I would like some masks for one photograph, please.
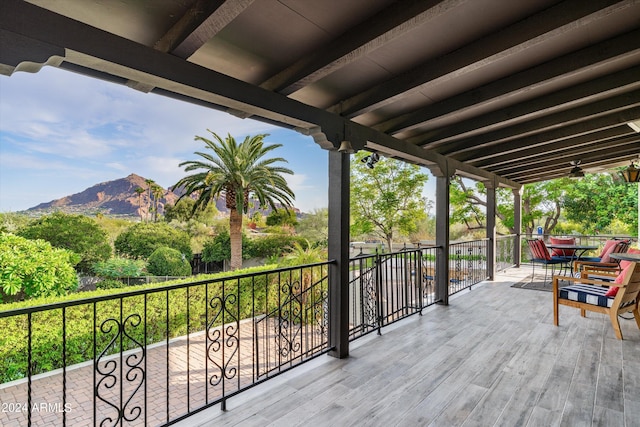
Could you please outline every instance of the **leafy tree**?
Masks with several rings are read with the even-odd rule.
[[[107,234],[100,226],[95,219],[83,215],[67,214],[60,211],[35,220],[18,233],[21,236],[32,240],[41,239],[49,242],[53,247],[71,250],[80,256],[81,260],[77,265],[78,271],[90,271],[92,265],[96,262],[105,260],[111,257],[112,251]]]
[[[303,215],[296,226],[296,233],[312,242],[315,242],[323,246],[326,246],[328,239],[328,211],[327,207],[322,209],[318,209],[310,213]]]
[[[294,211],[289,209],[280,209],[282,210],[273,211],[267,216],[266,223],[267,226],[296,226],[298,221],[296,215]]]
[[[582,226],[586,233],[597,233],[608,229],[616,219],[628,225],[626,232],[632,235],[637,234],[636,224],[638,220],[638,186],[629,184],[609,173],[601,174],[586,174],[581,180],[576,180],[572,186],[568,188],[563,199],[566,216],[568,220],[574,221]]]
[[[174,228],[165,223],[139,223],[132,226],[120,234],[115,240],[114,245],[117,253],[123,256],[127,256],[137,259],[147,259],[157,248],[166,246],[177,250],[190,260],[192,258],[192,254],[189,235],[185,232]]]
[[[224,194],[226,207],[229,211],[229,228],[231,253],[230,264],[232,270],[240,268],[242,263],[242,212],[247,213],[249,197],[257,199],[262,206],[270,205],[275,211],[277,202],[284,206],[291,206],[294,195],[282,174],[293,174],[292,170],[274,164],[287,161],[282,158],[263,158],[271,151],[279,148],[282,144],[263,145],[266,135],[248,136],[239,145],[230,134],[224,139],[209,130],[213,137],[213,141],[197,135],[195,139],[205,143],[205,148],[213,152],[195,152],[203,160],[183,161],[180,166],[185,166],[185,172],[199,171],[181,179],[174,187],[184,187],[185,192],[180,198],[198,194],[194,211],[215,202],[219,195]]]
[[[166,222],[178,221],[179,222],[187,222],[192,219],[199,222],[209,225],[211,224],[218,211],[213,203],[208,205],[204,210],[201,209],[193,210],[196,202],[193,198],[183,198],[174,204],[170,204],[165,206],[164,218]]]
[[[426,202],[422,196],[422,189],[428,179],[428,175],[420,172],[420,168],[415,165],[391,159],[382,158],[376,163],[374,168],[367,167],[363,160],[369,153],[361,151],[354,156],[351,180],[351,213],[352,221],[351,232],[356,235],[373,233],[386,241],[389,248],[396,232],[405,235],[416,231],[416,222],[426,217]]]
[[[449,220],[453,223],[463,223],[467,228],[467,230],[483,229],[486,221],[486,191],[483,183],[477,182],[473,185],[467,185],[467,181],[458,176],[453,176],[449,190],[451,211]]]
[[[186,259],[180,252],[175,249],[167,247],[160,247],[153,252],[149,258],[147,264],[147,271],[151,274],[158,276],[190,276],[192,271],[190,263]]]
[[[27,215],[15,212],[0,212],[0,232],[11,233],[15,234],[27,225],[32,219]]]
[[[231,254],[230,243],[230,237],[227,230],[223,230],[211,239],[204,243],[202,251],[202,260],[206,262],[221,262],[230,259]],[[242,234],[243,246],[246,246],[246,237]],[[246,256],[246,251],[242,254]]]
[[[527,234],[532,234],[538,225],[542,225],[545,234],[550,233],[557,226],[562,210],[562,200],[566,190],[571,183],[570,179],[560,179],[524,185],[522,199],[522,217],[523,231]],[[480,182],[476,182],[472,185],[467,185],[467,181],[459,177],[455,177],[450,187],[451,213],[451,222],[465,224],[468,230],[484,229],[486,225],[486,187]],[[499,188],[496,190],[497,204],[496,215],[507,232],[514,233],[513,193],[510,189]]]
[[[301,237],[286,235],[272,235],[261,237],[249,238],[243,234],[243,259],[258,258],[275,258],[280,257],[287,248],[292,246],[296,243],[301,244],[305,249],[308,245],[308,241]],[[202,253],[202,259],[206,262],[219,262],[230,259],[231,250],[230,247],[230,237],[227,230],[222,230],[213,238],[205,242]]]
[[[45,296],[63,295],[77,289],[78,281],[76,273],[73,267],[78,261],[79,257],[71,251],[65,249],[53,248],[51,244],[43,240],[33,240],[7,233],[0,233],[0,302]]]

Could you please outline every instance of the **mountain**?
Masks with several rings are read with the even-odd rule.
[[[148,218],[148,211],[150,207],[153,212],[155,198],[152,191],[150,199],[148,188],[147,179],[132,173],[128,177],[97,184],[81,192],[29,208],[26,212],[36,214],[55,210],[59,210],[70,213],[89,214],[100,213],[115,216],[126,216]],[[162,195],[158,200],[158,212],[162,216],[166,204],[174,204],[183,192],[179,189],[162,189]],[[216,202],[216,207],[220,213],[226,213],[227,209],[223,198],[219,198]],[[265,216],[270,213],[271,209],[260,210]],[[140,187],[145,191],[138,195],[135,190]],[[297,215],[301,214],[297,208],[292,208]],[[253,208],[248,211],[250,215],[257,210]]]
[[[72,213],[89,213],[94,214],[98,212],[109,215],[146,217],[149,207],[154,208],[153,191],[149,198],[149,185],[144,177],[135,174],[131,174],[125,178],[99,183],[81,192],[32,207],[28,211],[39,211],[60,210]],[[162,195],[158,201],[158,212],[163,213],[165,203],[173,204],[180,197],[170,190],[162,189]],[[135,192],[138,187],[146,190],[139,195]]]

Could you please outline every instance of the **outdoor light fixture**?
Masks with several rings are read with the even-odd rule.
[[[355,151],[352,146],[350,142],[350,141],[346,140],[342,141],[340,146],[337,151],[343,153],[347,154],[351,154],[355,153]]]
[[[620,172],[623,178],[626,182],[631,183],[640,182],[640,168],[637,167],[633,160],[631,162],[630,166]]]
[[[632,121],[627,123],[627,125],[633,129],[636,132],[640,133],[640,119],[638,120]]]
[[[374,152],[370,155],[365,157],[360,161],[367,164],[365,165],[371,169],[373,169],[375,164],[378,162],[380,157],[379,154]]]
[[[569,175],[569,178],[577,178],[584,177],[584,171],[578,165],[582,162],[579,160],[575,161],[571,161],[571,165],[574,167],[570,170],[568,177]]]

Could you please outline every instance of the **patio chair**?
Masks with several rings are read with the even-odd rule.
[[[627,252],[630,244],[630,240],[617,240],[615,239],[606,241],[602,251],[599,257],[582,257],[574,262],[573,267],[573,271],[577,272],[576,276],[579,276],[583,268],[587,266],[599,268],[608,268],[620,272],[622,269],[619,261],[611,258],[609,254],[616,253],[623,253]]]
[[[616,338],[623,339],[618,316],[623,313],[631,312],[640,330],[640,313],[638,308],[640,299],[640,263],[633,262],[612,282],[591,279],[559,276],[553,276],[554,325],[559,326],[559,304],[580,309],[581,317],[586,317],[586,311],[591,311],[609,315]],[[559,288],[559,280],[572,282],[575,284]]]
[[[535,265],[538,264],[544,265],[545,271],[544,284],[547,284],[548,266],[551,266],[552,272],[552,276],[554,275],[555,265],[567,264],[567,260],[565,257],[551,256],[543,240],[539,239],[529,239],[527,242],[532,256],[531,261],[533,268],[531,281],[533,282],[535,275]]]

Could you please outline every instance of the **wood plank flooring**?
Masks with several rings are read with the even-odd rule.
[[[553,325],[552,296],[550,292],[511,288],[512,284],[531,272],[528,267],[500,274],[494,282],[488,282],[452,298],[449,305],[428,308],[421,317],[415,316],[384,329],[381,336],[370,335],[351,343],[350,358],[341,360],[323,356],[228,400],[226,413],[217,406],[194,415],[177,425],[183,426],[454,426],[640,426],[640,333],[633,320],[621,320],[624,341],[616,340],[608,318],[601,314],[589,313],[582,319],[577,309],[560,306],[560,328]]]

